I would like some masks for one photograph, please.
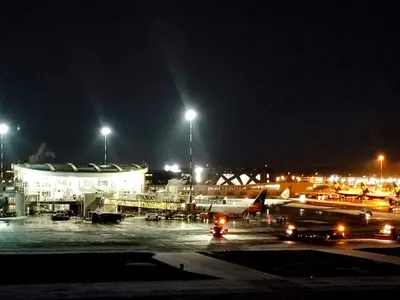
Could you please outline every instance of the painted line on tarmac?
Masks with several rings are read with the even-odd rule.
[[[391,256],[380,254],[366,252],[357,250],[345,249],[331,249],[323,248],[325,249],[321,249],[318,251],[334,254],[344,255],[359,258],[367,259],[371,260],[376,261],[400,265],[400,257]]]

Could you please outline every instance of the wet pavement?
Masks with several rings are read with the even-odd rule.
[[[154,254],[142,252],[137,253],[132,252],[128,253],[86,253],[40,254],[35,255],[29,254],[12,255],[0,256],[2,262],[3,270],[7,270],[7,276],[2,276],[0,286],[8,284],[29,284],[69,282],[85,282],[89,283],[100,282],[123,281],[167,281],[188,280],[205,280],[216,279],[216,277],[193,273],[173,267],[158,260],[153,259]],[[24,268],[25,272],[21,272]]]
[[[299,230],[325,230],[334,228],[338,224],[345,224],[347,236],[358,239],[336,241],[333,246],[349,247],[391,245],[396,246],[397,242],[372,240],[373,233],[377,232],[381,226],[388,222],[380,217],[373,218],[367,222],[356,214],[350,214],[314,209],[308,209],[289,207],[280,207],[250,218],[249,222],[241,220],[230,220],[227,225],[229,232],[221,238],[214,238],[210,232],[211,224],[200,220],[173,220],[147,221],[141,216],[127,218],[119,224],[96,224],[76,218],[72,218],[68,221],[50,221],[50,215],[32,216],[20,219],[10,220],[0,220],[0,252],[17,251],[32,251],[72,249],[92,249],[108,248],[114,250],[119,249],[133,251],[139,250],[148,251],[206,251],[229,250],[243,250],[260,247],[299,247],[302,242],[283,241],[276,236],[284,232],[287,224],[276,222],[276,218],[280,216],[288,216],[288,222],[296,224]],[[389,220],[391,224],[400,226],[400,219]]]
[[[249,252],[243,251],[233,251],[213,252],[203,253],[206,255],[249,268],[275,275],[283,277],[303,277],[312,278],[317,277],[321,278],[334,277],[383,276],[400,276],[400,266],[394,264],[378,262],[372,260],[337,254],[311,250],[301,250],[299,251],[253,251]]]
[[[249,222],[241,220],[232,220],[227,223],[230,232],[221,238],[214,238],[210,232],[211,224],[198,220],[172,220],[146,221],[143,216],[127,218],[119,224],[96,224],[76,218],[66,221],[50,221],[50,215],[45,215],[0,221],[0,257],[7,272],[7,278],[3,281],[0,297],[6,299],[43,299],[44,294],[47,299],[101,299],[144,297],[149,298],[161,297],[171,299],[196,299],[218,295],[219,299],[292,299],[297,298],[319,299],[327,294],[335,297],[372,296],[383,296],[400,292],[400,258],[398,241],[372,239],[373,234],[384,224],[388,222],[395,226],[400,226],[396,216],[390,221],[378,217],[367,222],[360,219],[356,213],[351,213],[292,207],[281,207],[251,218]],[[349,239],[324,242],[308,242],[284,240],[277,237],[285,231],[287,225],[276,221],[281,216],[287,217],[289,223],[295,224],[299,230],[328,230],[344,223]]]

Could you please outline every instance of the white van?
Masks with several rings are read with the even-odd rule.
[[[158,221],[162,218],[156,213],[148,213],[147,215],[146,213],[145,219],[148,221]]]

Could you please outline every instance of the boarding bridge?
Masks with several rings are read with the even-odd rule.
[[[164,202],[144,200],[145,201],[132,200],[110,199],[108,199],[107,204],[107,205],[118,206],[128,207],[143,208],[155,209],[164,210],[171,210],[175,211],[184,210],[185,208],[185,203],[175,202]]]

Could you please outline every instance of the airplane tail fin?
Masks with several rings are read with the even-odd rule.
[[[291,188],[289,187],[285,189],[277,199],[282,200],[286,200],[290,198],[291,190]]]
[[[400,188],[396,182],[393,182],[394,187],[394,191],[395,197],[399,197],[400,195]]]
[[[260,193],[255,199],[252,205],[260,204],[262,208],[264,205],[267,194],[267,190],[262,190]]]
[[[363,194],[369,193],[370,191],[366,184],[363,182],[361,182],[361,189]]]
[[[342,190],[342,188],[338,182],[336,181],[334,181],[334,187],[335,191],[337,191]]]

